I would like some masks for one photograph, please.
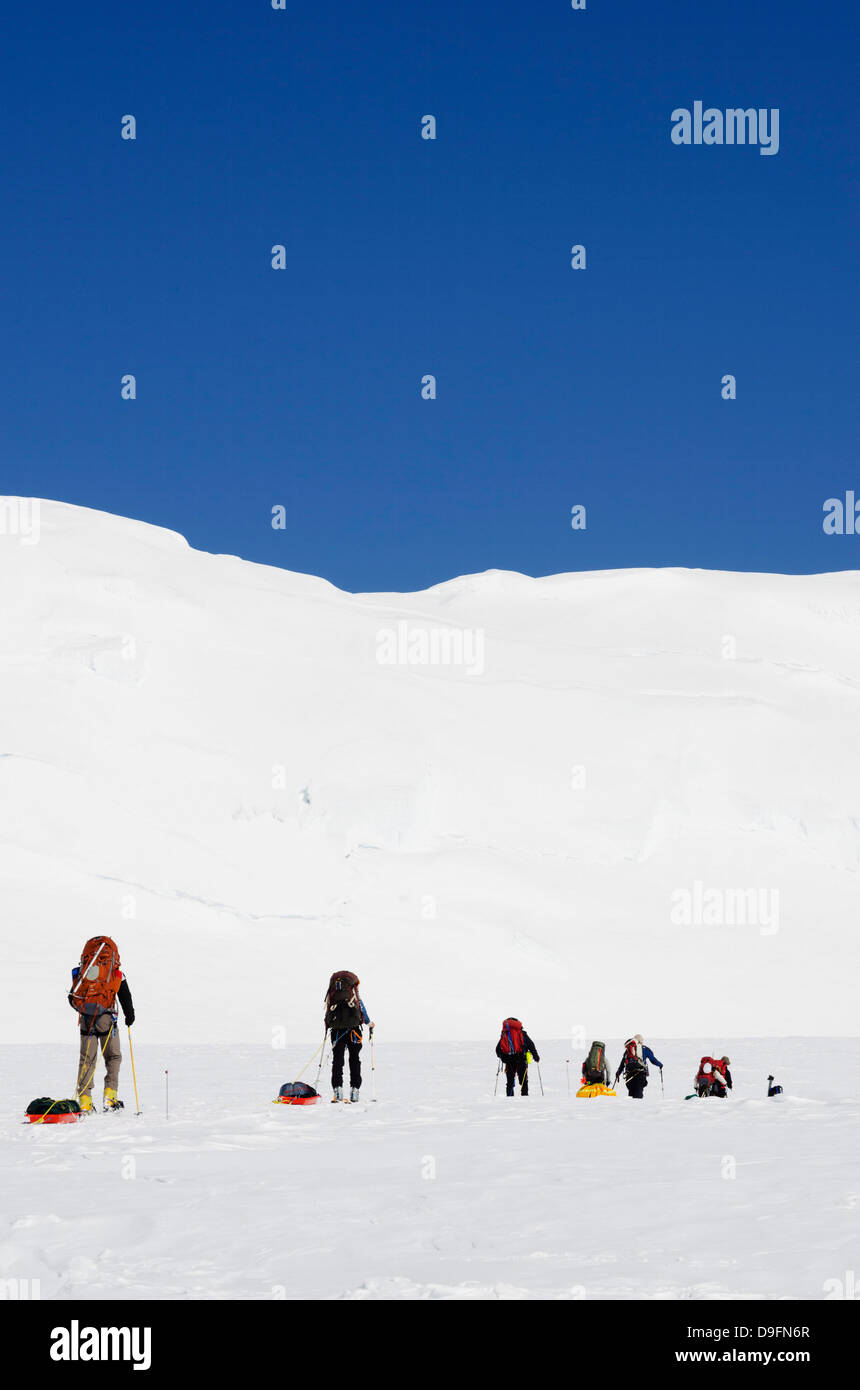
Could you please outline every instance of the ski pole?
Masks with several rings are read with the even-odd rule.
[[[661,1066],[660,1070],[661,1082],[661,1094],[664,1098],[665,1092],[663,1078],[663,1069]]]
[[[570,1080],[570,1073],[569,1069],[570,1065],[570,1059],[566,1059],[567,1088],[568,1097],[570,1098],[571,1091]]]
[[[544,1089],[542,1083],[542,1079],[539,1062],[536,1062],[536,1065],[538,1073],[540,1088],[542,1097],[544,1094]]]
[[[141,1112],[140,1110],[135,1068],[131,1030],[129,1025],[127,1029],[132,1070],[136,1103],[137,1108],[136,1113],[139,1116]]]
[[[315,1089],[318,1090],[325,1054],[325,1046],[328,1034],[328,1025],[325,1025],[324,1040],[321,1052],[320,1053],[320,1059],[316,1081]]]
[[[501,1060],[499,1060],[496,1076],[494,1091],[493,1093],[494,1097],[497,1095],[498,1079],[501,1072],[502,1066]]]
[[[168,1070],[165,1068],[165,1113],[166,1119],[169,1119],[169,1085]]]
[[[371,1101],[375,1103],[375,1065],[374,1042],[374,1030],[371,1026],[369,1035],[370,1037],[371,1061]]]

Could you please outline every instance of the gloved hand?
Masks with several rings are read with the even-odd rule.
[[[135,1015],[133,1010],[124,1016],[126,1026],[131,1027],[135,1020]]]

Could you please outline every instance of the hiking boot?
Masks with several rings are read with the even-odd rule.
[[[350,1102],[355,1103],[359,1101],[360,1097],[360,1090],[356,1087],[352,1087],[350,1093]]]
[[[336,1087],[333,1092],[332,1103],[340,1102],[343,1101],[343,1087]]]
[[[104,1093],[103,1102],[103,1111],[107,1111],[116,1110],[124,1108],[122,1101],[118,1099],[116,1090],[111,1088],[106,1088]]]
[[[79,1104],[82,1112],[88,1112],[93,1110],[93,1103],[91,1098],[89,1095],[80,1097]]]

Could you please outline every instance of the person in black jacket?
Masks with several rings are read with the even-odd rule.
[[[540,1058],[536,1047],[520,1022],[514,1019],[506,1019],[503,1024],[500,1039],[495,1050],[496,1055],[504,1065],[506,1078],[506,1096],[515,1095],[515,1080],[519,1080],[521,1095],[528,1096],[528,1065],[530,1058],[539,1063]]]
[[[122,1058],[118,1026],[118,1012],[121,1007],[126,1026],[130,1027],[134,1022],[135,1014],[129,985],[121,971],[116,971],[120,978],[112,1011],[104,1011],[94,1018],[81,1014],[80,1027],[80,1053],[78,1079],[76,1090],[81,1109],[85,1111],[93,1109],[92,1092],[99,1056],[103,1057],[105,1065],[105,1078],[103,1102],[103,1110],[121,1109],[123,1105],[117,1095],[119,1074]],[[79,978],[80,967],[72,969],[73,991]],[[73,1003],[71,991],[68,1002]]]
[[[367,1023],[372,1041],[375,1025],[370,1019],[359,993],[360,981],[354,973],[342,971],[333,973],[325,999],[325,1025],[331,1041],[333,1103],[344,1101],[343,1086],[345,1052],[349,1057],[350,1089],[349,1102],[359,1102],[362,1080],[360,1054],[363,1043],[363,1025]]]

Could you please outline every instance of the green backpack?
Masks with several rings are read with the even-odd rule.
[[[43,1097],[33,1100],[27,1107],[27,1114],[43,1115],[49,1113],[80,1113],[80,1106],[77,1100],[71,1099],[52,1100],[51,1098]]]
[[[605,1043],[595,1040],[591,1045],[583,1070],[584,1078],[588,1084],[599,1084],[605,1081],[606,1072]]]

